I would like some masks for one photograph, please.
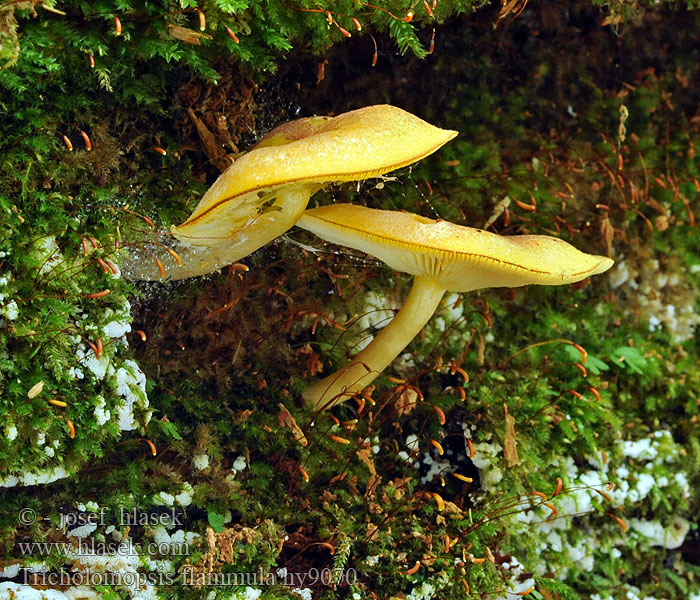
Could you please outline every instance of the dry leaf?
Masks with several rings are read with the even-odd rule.
[[[307,344],[298,349],[295,353],[295,359],[305,359],[305,369],[302,377],[307,378],[323,372],[323,363],[319,359],[319,354],[315,353],[311,347],[311,345],[307,343]]]
[[[382,477],[375,474],[371,475],[368,481],[364,497],[366,499],[370,498],[375,496],[375,493],[381,481]]]
[[[481,366],[484,364],[485,348],[485,340],[483,335],[479,331],[479,336],[477,350],[477,356],[476,361],[479,366]]]
[[[607,256],[611,256],[611,247],[614,236],[615,231],[608,217],[606,216],[601,219],[601,226],[600,231],[606,246],[606,252]]]
[[[31,387],[29,391],[27,393],[28,399],[32,399],[39,395],[43,389],[44,385],[44,381],[39,381],[38,383]]]
[[[379,530],[378,526],[375,525],[371,523],[367,523],[367,533],[365,542],[366,541],[370,541],[374,538],[375,538]]]
[[[230,166],[232,162],[223,149],[212,132],[208,128],[204,122],[199,118],[191,108],[188,108],[188,113],[196,129],[204,148],[204,152],[214,165],[222,171],[226,170]]]
[[[409,413],[416,407],[418,400],[418,395],[416,391],[411,388],[405,388],[396,398],[393,403],[397,416],[401,416]]]
[[[646,199],[646,204],[648,205],[659,213],[659,215],[666,215],[667,213],[666,208],[653,198],[650,197]]]
[[[520,15],[527,3],[527,0],[503,0],[497,20],[493,23],[493,29],[495,30],[503,19],[507,18],[508,16],[513,15],[511,22]]]
[[[358,476],[354,475],[352,477],[347,480],[346,484],[351,493],[355,496],[360,496],[360,493],[358,488],[357,487],[357,477]]]
[[[295,419],[282,403],[278,405],[280,408],[280,413],[278,417],[278,423],[280,427],[287,427],[291,429],[294,435],[294,440],[300,442],[302,446],[307,447],[308,442],[303,432],[297,424]]]
[[[212,36],[204,33],[172,24],[168,24],[168,32],[171,37],[182,41],[188,44],[197,45],[201,45],[201,39],[212,39]]]
[[[34,2],[26,1],[19,1],[17,2],[5,2],[0,5],[0,46],[6,51],[9,47],[14,49],[10,52],[6,52],[5,55],[8,59],[5,64],[0,64],[0,69],[12,67],[17,61],[20,51],[17,32],[18,27],[18,23],[14,15],[15,9],[20,10],[29,10],[33,18],[38,16],[33,6]]]
[[[660,233],[668,229],[670,225],[668,216],[662,215],[655,218],[655,227]]]
[[[356,452],[357,456],[366,464],[372,476],[376,476],[376,471],[375,467],[371,458],[371,447],[364,447]]]
[[[509,468],[519,464],[519,459],[517,447],[515,428],[515,420],[513,416],[509,414],[507,404],[504,404],[505,422],[506,427],[504,445],[504,454]]]
[[[337,494],[332,493],[328,490],[324,490],[321,496],[321,498],[322,502],[330,504],[331,503],[336,501],[337,499]]]
[[[445,501],[445,506],[441,512],[444,515],[456,515],[460,517],[464,514],[462,510],[454,503],[450,501]]]
[[[207,527],[206,531],[206,535],[208,547],[210,552],[214,552],[216,549],[216,538],[214,530],[210,527]]]
[[[370,514],[381,514],[383,511],[380,505],[375,502],[370,501],[367,505]]]
[[[234,418],[238,423],[242,423],[246,421],[254,412],[250,409],[245,409],[234,412]]]

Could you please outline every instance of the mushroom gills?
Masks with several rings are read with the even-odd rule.
[[[543,285],[557,285],[576,282],[586,277],[604,272],[614,263],[610,258],[587,254],[558,238],[536,235],[502,236],[478,229],[459,225],[446,221],[430,219],[409,213],[381,210],[347,204],[337,204],[307,210],[300,218],[296,225],[312,232],[327,241],[361,250],[381,260],[393,269],[417,276],[430,276],[440,281],[448,291],[466,292],[489,287],[517,287],[534,284]]]
[[[229,203],[220,218],[208,221],[195,229],[196,235],[189,230],[181,231],[177,228],[172,228],[170,236],[162,240],[163,245],[174,248],[182,264],[163,264],[169,280],[177,280],[213,272],[227,265],[235,263],[286,232],[298,219],[306,207],[311,194],[317,189],[318,185],[297,185],[274,190],[259,196],[259,192],[251,192],[242,196],[235,203]],[[134,279],[156,280],[163,278],[159,266],[150,251],[136,249],[122,267],[127,277]],[[173,237],[177,240],[173,246]]]

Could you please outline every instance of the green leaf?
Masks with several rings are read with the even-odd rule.
[[[163,432],[168,436],[176,440],[181,440],[182,438],[179,433],[175,424],[171,422],[167,421],[157,421],[160,425]]]
[[[609,370],[609,365],[596,357],[588,354],[585,366],[587,370],[596,375]],[[573,346],[569,345],[565,345],[562,349],[570,360],[576,363],[580,363],[581,359],[581,353]]]
[[[105,585],[98,585],[94,587],[100,594],[104,600],[119,600],[118,594],[113,590],[111,586]]]
[[[664,572],[672,582],[681,590],[684,595],[688,594],[689,590],[687,586],[681,578],[679,577],[669,569]]]
[[[225,527],[225,518],[223,514],[218,513],[212,508],[208,508],[208,521],[215,533],[219,533],[223,531]]]
[[[586,365],[587,370],[591,372],[592,374],[597,375],[605,371],[609,371],[609,365],[603,361],[592,355],[588,355]]]
[[[611,356],[615,364],[621,368],[637,374],[642,374],[649,363],[638,349],[634,347],[623,346],[616,349]]]

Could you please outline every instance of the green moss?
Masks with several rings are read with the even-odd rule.
[[[692,82],[698,80],[696,36],[679,25],[698,16],[634,6],[640,25],[618,23],[629,35],[611,36],[587,3],[577,3],[568,11],[531,8],[494,34],[485,14],[445,21],[473,5],[440,0],[431,21],[420,5],[334,3],[331,18],[351,32],[355,16],[377,39],[381,59],[372,71],[370,38],[347,39],[316,4],[203,3],[208,29],[195,45],[200,25],[194,4],[109,2],[60,6],[66,16],[21,4],[0,10],[1,62],[18,60],[0,72],[0,105],[4,113],[0,174],[0,477],[29,476],[59,467],[72,476],[48,486],[14,487],[4,492],[0,526],[3,566],[41,560],[56,573],[76,573],[75,560],[55,547],[48,557],[23,541],[69,543],[65,519],[103,511],[106,517],[86,539],[109,543],[187,542],[187,552],[140,550],[114,572],[176,575],[194,567],[220,574],[330,571],[331,580],[259,587],[263,598],[299,598],[291,589],[311,587],[316,597],[449,598],[502,594],[534,576],[532,597],[689,597],[698,587],[693,557],[672,544],[699,508],[690,490],[699,474],[697,345],[691,334],[697,319],[700,239],[692,222],[699,172],[694,152],[699,143]],[[448,299],[422,335],[376,383],[374,406],[351,402],[319,417],[301,407],[300,395],[309,380],[344,363],[359,341],[377,331],[365,313],[399,305],[410,283],[387,269],[294,231],[289,235],[319,252],[281,241],[245,260],[251,269],[178,284],[131,285],[103,269],[97,259],[118,263],[127,246],[155,238],[142,213],[162,229],[185,218],[216,174],[187,109],[192,109],[212,132],[221,113],[229,124],[226,152],[242,150],[255,124],[283,121],[275,106],[301,104],[304,111],[337,112],[382,97],[462,133],[440,153],[383,185],[339,188],[314,197],[320,204],[340,199],[428,214],[506,234],[556,234],[585,250],[615,256],[616,270],[583,286],[488,291]],[[229,583],[204,590],[179,582],[156,589],[161,598],[245,598],[246,586]],[[181,522],[164,528],[120,523],[120,510],[167,514],[172,503]],[[252,90],[280,64],[276,98],[256,109]],[[121,431],[115,416],[126,400],[122,383],[135,398],[135,430]],[[385,73],[387,47],[423,56],[435,23],[436,51],[422,62],[408,56],[392,58],[392,74]],[[514,419],[519,462],[507,465],[504,403]],[[312,86],[289,71],[319,72],[308,50],[328,59],[324,81]],[[113,374],[101,377],[91,346],[99,337]],[[132,598],[129,586],[106,582],[100,589],[104,598]],[[107,333],[133,318],[127,344]],[[128,377],[137,364],[147,375],[146,389]],[[399,376],[422,392],[423,401],[390,378]],[[41,517],[32,523],[17,520],[23,507]],[[282,404],[304,433],[302,445]],[[410,7],[417,14],[411,24],[400,19]],[[114,15],[122,20],[122,36],[115,36]],[[27,394],[38,381],[45,387],[31,399]],[[613,15],[629,8],[607,5]]]

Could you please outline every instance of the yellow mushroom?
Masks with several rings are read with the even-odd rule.
[[[614,263],[611,258],[583,253],[561,239],[540,235],[502,236],[481,230],[407,213],[372,209],[348,204],[338,204],[307,210],[296,224],[328,241],[357,249],[379,258],[393,269],[414,275],[413,285],[407,300],[394,318],[350,364],[331,375],[310,385],[304,395],[306,402],[320,411],[348,399],[373,381],[415,337],[432,316],[445,291],[463,292],[492,287],[515,287],[533,284],[548,285],[568,284],[605,271]]]
[[[177,267],[172,260],[164,265],[169,278],[178,279],[209,273],[241,259],[291,228],[305,209],[312,194],[328,183],[360,180],[381,175],[413,163],[434,152],[458,133],[440,129],[399,108],[387,105],[377,105],[356,110],[334,117],[313,117],[296,120],[272,130],[253,149],[236,160],[217,180],[203,197],[189,219],[170,231],[181,244],[176,250],[183,264]],[[133,278],[160,279],[162,275],[154,260],[143,254],[125,272]]]

